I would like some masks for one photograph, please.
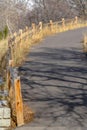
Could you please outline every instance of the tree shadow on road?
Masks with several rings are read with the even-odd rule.
[[[25,102],[30,103],[31,107],[36,110],[36,124],[40,125],[41,122],[39,121],[41,118],[50,122],[47,124],[50,126],[54,125],[65,126],[86,126],[87,122],[87,71],[87,59],[85,55],[79,49],[75,48],[62,49],[46,48],[41,48],[38,52],[34,52],[30,53],[29,57],[26,61],[23,66],[19,68],[20,76],[21,74],[22,88],[23,98]],[[42,121],[42,125],[45,125],[46,123]]]

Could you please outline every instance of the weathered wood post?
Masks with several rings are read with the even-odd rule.
[[[22,45],[22,36],[23,30],[21,29],[19,30],[20,38],[20,49]]]
[[[15,39],[14,40],[15,42],[17,34],[16,31],[13,35]]]
[[[42,31],[43,27],[43,23],[41,22],[39,22],[39,30]]]
[[[20,126],[24,124],[23,110],[23,104],[22,99],[21,90],[20,77],[16,77],[14,80],[15,94],[15,99],[16,111],[17,121],[17,125]]]
[[[8,39],[9,44],[8,42],[9,52],[9,57],[10,55],[9,59],[10,58],[9,60],[13,60],[14,58],[14,44],[15,38],[17,34],[15,32],[12,37],[12,35],[9,36],[9,41]]]
[[[29,29],[26,25],[25,29],[26,33],[25,31],[26,35],[26,40],[25,38],[26,46],[25,44],[26,48],[28,45],[28,41],[29,33]]]
[[[9,61],[8,65],[7,74],[7,85],[9,93],[9,100],[10,98],[9,102],[12,108],[12,104],[14,100],[15,101],[16,113],[17,121],[17,125],[20,126],[24,124],[23,109],[23,105],[21,91],[20,76],[19,78],[17,72],[15,68],[13,68],[13,60],[11,56],[12,54],[11,55],[12,51],[11,53],[12,49],[11,51],[12,47],[11,49],[12,45],[12,42],[15,41],[14,43],[16,44],[16,38],[12,39],[10,39],[8,45],[9,43],[8,47],[9,47],[8,51],[9,55],[8,63]],[[17,35],[15,34],[14,34],[15,36]]]
[[[28,37],[29,30],[28,26],[25,27],[26,33],[26,37]]]
[[[62,26],[65,31],[65,20],[66,19],[62,18]]]
[[[17,52],[20,58],[20,55],[22,46],[23,42],[22,44],[23,36],[23,30],[21,28],[19,31],[19,39],[20,41],[18,45],[17,43],[17,48],[15,49],[19,52]]]
[[[75,20],[75,24],[77,27],[78,21],[78,17],[76,15]]]
[[[15,64],[16,59],[16,55],[19,54],[17,51],[19,48],[17,43],[17,39],[16,36],[17,38],[17,33],[15,31],[14,36],[14,57],[13,61]]]
[[[10,73],[8,69],[7,74],[7,84],[8,92],[10,90],[11,84],[10,77]]]
[[[36,30],[36,28],[35,23],[32,23],[32,30],[33,36],[35,34]]]
[[[13,89],[11,83],[11,78],[10,69],[13,65],[13,60],[9,60],[9,66],[7,72],[7,84],[9,95],[10,100],[12,97],[13,99]]]
[[[54,21],[50,20],[50,28],[52,32],[53,30],[53,22]]]

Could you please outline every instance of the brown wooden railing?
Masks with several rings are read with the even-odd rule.
[[[18,75],[18,71],[16,67],[13,67],[12,50],[13,52],[12,46],[13,48],[12,41],[14,39],[9,39],[8,42],[8,60],[7,75],[7,84],[9,93],[10,103],[12,103],[14,99],[15,103],[16,112],[17,122],[18,127],[19,126],[24,124],[23,111],[23,105],[21,92],[21,88],[20,77]]]
[[[87,26],[87,21],[85,22],[84,22],[76,17],[72,19],[67,19],[66,21],[63,17],[62,21],[55,22],[54,23],[51,19],[49,23],[45,24],[44,25],[41,21],[39,24],[40,25],[34,25],[36,24],[32,23],[32,27],[26,27],[26,28],[22,30],[22,29],[18,31],[20,32],[16,33],[12,34],[14,35],[9,36],[8,41],[8,59],[7,63],[8,61],[7,72],[7,84],[9,92],[9,96],[10,98],[14,96],[16,110],[17,122],[18,126],[22,125],[24,124],[23,113],[23,106],[21,90],[21,86],[20,77],[18,75],[18,71],[16,67],[15,61],[16,57],[16,55],[20,55],[18,56],[21,57],[21,50],[22,48],[25,49],[31,45],[31,43],[28,43],[31,37],[33,39],[34,36],[38,36],[36,35],[39,34],[39,33],[43,35],[43,31],[45,33],[44,29],[48,29],[51,34],[54,33],[65,31],[72,29],[78,28],[80,27]]]

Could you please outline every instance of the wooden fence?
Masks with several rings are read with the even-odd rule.
[[[14,60],[16,55],[21,55],[20,52],[21,48],[25,49],[26,47],[27,49],[29,37],[30,38],[34,36],[38,33],[43,33],[43,31],[46,27],[47,28],[52,32],[55,33],[54,30],[55,29],[59,30],[58,29],[62,28],[63,32],[64,31],[71,29],[72,29],[72,25],[74,28],[78,28],[79,26],[82,22],[80,19],[79,21],[77,17],[76,17],[72,19],[67,19],[66,21],[63,17],[62,21],[57,22],[53,22],[51,19],[50,22],[46,24],[44,24],[41,22],[39,22],[39,25],[34,25],[36,24],[32,23],[32,27],[27,27],[23,30],[19,30],[19,32],[17,33],[12,34],[14,35],[9,36],[8,41],[8,59],[7,76],[7,84],[9,92],[9,97],[13,96],[14,95],[15,104],[16,110],[17,121],[17,125],[19,126],[24,124],[23,111],[23,106],[21,90],[21,86],[20,77],[19,78],[17,69],[14,64]],[[70,26],[70,28],[67,27]],[[15,50],[19,49],[18,50],[18,51]],[[86,22],[85,24],[87,24]]]
[[[12,98],[13,99],[12,102],[11,101],[9,102],[12,103],[14,99],[15,103],[16,115],[17,119],[17,125],[20,126],[24,124],[23,111],[23,105],[21,92],[21,88],[20,77],[18,76],[18,72],[16,67],[13,67],[12,51],[12,45],[13,47],[12,43],[12,39],[9,39],[8,42],[8,60],[7,75],[7,83],[9,94],[10,101]]]

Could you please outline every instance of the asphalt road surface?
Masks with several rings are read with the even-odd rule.
[[[15,130],[87,130],[87,58],[83,52],[82,45],[83,36],[86,31],[87,33],[87,28],[80,28],[82,29],[78,29],[71,31],[69,31],[62,33],[50,36],[44,39],[41,43],[37,45],[32,47],[30,54],[27,57],[25,63],[19,68],[20,76],[21,74],[22,87],[23,99],[32,109],[35,113],[35,116],[34,121],[28,124],[23,127],[18,128]]]

